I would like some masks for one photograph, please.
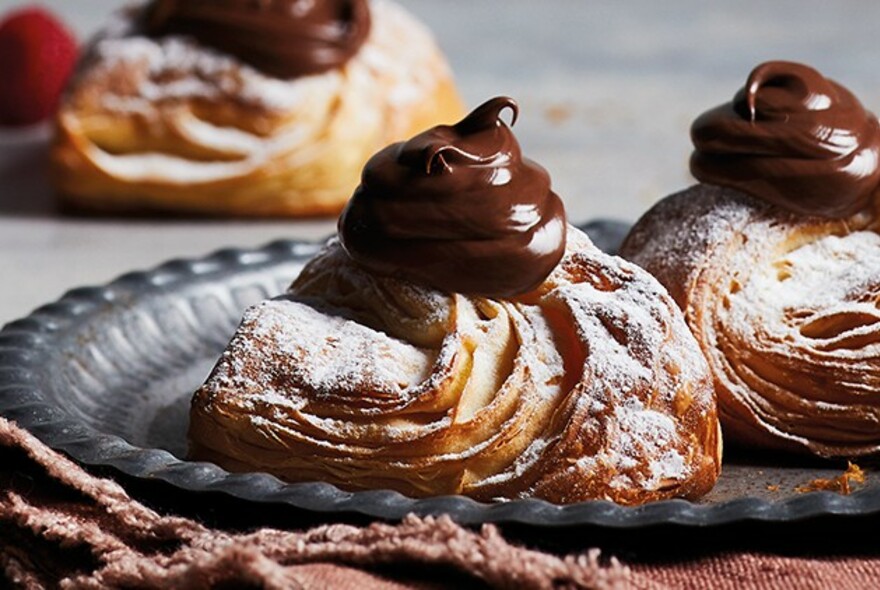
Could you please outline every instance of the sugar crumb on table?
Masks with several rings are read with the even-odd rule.
[[[570,104],[562,103],[556,103],[546,107],[544,111],[545,118],[552,124],[556,125],[564,123],[572,117],[574,113],[574,109]]]

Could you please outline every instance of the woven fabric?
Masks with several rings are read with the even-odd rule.
[[[66,588],[134,587],[141,588],[210,588],[221,584],[244,585],[267,588],[348,588],[363,590],[409,587],[444,587],[443,578],[456,575],[467,583],[502,588],[620,588],[627,573],[618,563],[600,566],[595,552],[562,558],[510,545],[489,525],[476,532],[458,526],[447,518],[407,518],[399,526],[377,523],[367,527],[329,525],[302,532],[262,529],[244,535],[211,529],[186,518],[162,516],[130,498],[121,487],[111,480],[93,477],[66,458],[45,447],[31,435],[0,418],[0,564],[8,581],[28,589],[59,585]],[[404,576],[395,575],[391,565],[405,568]],[[432,566],[420,574],[412,565]],[[383,566],[381,575],[369,570]]]
[[[880,560],[851,557],[821,558],[796,558],[762,554],[736,553],[715,556],[694,561],[687,561],[671,564],[644,566],[630,565],[630,574],[637,582],[635,586],[648,589],[705,590],[863,590],[880,588]]]
[[[48,449],[30,434],[0,418],[0,583],[25,588],[177,588],[250,587],[271,589],[334,588],[341,590],[468,588],[554,589],[592,589],[631,588],[645,590],[708,588],[748,590],[765,589],[880,588],[880,560],[844,558],[809,559],[738,553],[672,563],[624,566],[613,558],[600,560],[597,549],[560,557],[508,543],[493,525],[475,531],[458,526],[448,518],[419,518],[412,515],[397,525],[377,523],[364,527],[337,524],[317,527],[307,531],[288,531],[265,528],[244,534],[210,528],[188,518],[159,514],[133,499],[114,481],[90,475],[66,458]]]

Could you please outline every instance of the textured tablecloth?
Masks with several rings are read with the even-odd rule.
[[[594,548],[565,555],[554,555],[509,542],[493,525],[470,531],[445,518],[408,517],[400,524],[375,523],[362,527],[340,524],[325,525],[303,531],[265,528],[244,532],[213,529],[186,517],[159,513],[132,499],[116,481],[91,475],[11,423],[0,419],[0,585],[29,588],[60,587],[69,588],[203,588],[216,587],[377,589],[471,587],[556,589],[571,588],[697,588],[746,589],[880,588],[880,560],[866,557],[804,558],[745,553],[730,553],[655,563],[625,563]]]

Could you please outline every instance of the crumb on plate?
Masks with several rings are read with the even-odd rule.
[[[848,462],[848,466],[845,472],[839,476],[831,479],[818,478],[811,481],[796,488],[797,493],[805,493],[815,491],[831,491],[846,495],[851,494],[852,490],[851,482],[860,484],[865,482],[865,472],[856,463]]]

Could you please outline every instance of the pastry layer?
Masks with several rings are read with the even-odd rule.
[[[510,301],[448,294],[372,275],[355,265],[334,239],[306,268],[285,296],[251,307],[206,384],[194,395],[190,431],[192,455],[235,471],[264,470],[290,481],[327,480],[347,489],[394,489],[413,496],[464,494],[480,499],[538,497],[563,504],[597,497],[630,504],[677,496],[698,497],[712,488],[720,469],[721,442],[708,367],[673,301],[652,277],[634,265],[596,250],[585,235],[572,227],[563,261],[537,291]]]
[[[808,451],[823,456],[857,456],[880,451],[880,237],[875,213],[866,212],[842,221],[795,216],[730,189],[699,185],[661,201],[638,222],[623,245],[622,254],[656,276],[683,309],[689,325],[707,357],[714,376],[726,438],[752,446]]]
[[[183,37],[150,38],[134,33],[139,6],[124,13],[92,45],[60,109],[52,154],[54,183],[64,203],[74,208],[98,211],[164,211],[223,216],[298,216],[338,213],[356,187],[363,164],[377,149],[438,123],[454,121],[463,113],[447,63],[426,28],[389,0],[379,0],[371,4],[373,24],[369,38],[356,55],[339,70],[288,80],[276,79]]]

